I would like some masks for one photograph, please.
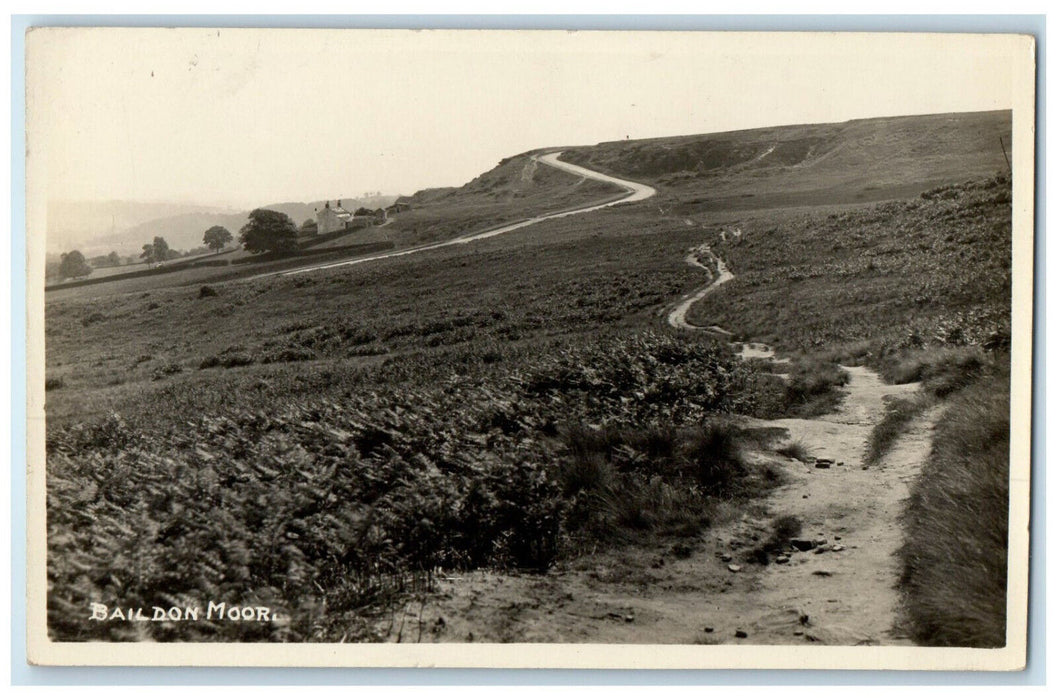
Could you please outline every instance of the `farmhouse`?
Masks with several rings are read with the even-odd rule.
[[[336,205],[332,207],[328,200],[322,210],[317,211],[317,234],[324,234],[340,230],[354,230],[384,223],[386,216],[384,209],[370,210],[362,207],[352,214],[341,206],[341,200],[337,200]]]
[[[353,220],[353,215],[341,206],[341,200],[337,200],[336,205],[332,208],[329,201],[326,202],[324,208],[317,213],[317,234],[324,234],[343,229],[349,228],[349,223]]]

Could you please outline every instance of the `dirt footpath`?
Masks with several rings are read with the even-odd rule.
[[[801,442],[812,456],[833,459],[833,465],[827,469],[792,463],[789,483],[772,493],[768,506],[775,515],[797,515],[805,526],[800,538],[825,542],[820,549],[793,556],[788,564],[768,566],[760,575],[760,606],[771,614],[753,622],[768,643],[787,625],[793,611],[808,615],[809,626],[801,630],[808,641],[845,645],[909,643],[898,633],[899,597],[895,587],[899,571],[895,553],[903,541],[898,519],[910,487],[928,453],[937,410],[930,411],[914,422],[880,463],[863,469],[862,457],[869,432],[883,414],[885,396],[904,395],[917,390],[917,385],[885,386],[873,372],[864,368],[847,368],[851,377],[846,398],[836,413],[815,419],[787,419],[767,422],[789,428],[791,438]]]
[[[902,540],[898,519],[910,483],[927,455],[935,410],[916,420],[881,464],[863,470],[862,461],[866,437],[883,414],[885,396],[912,393],[917,385],[887,386],[867,368],[848,368],[851,378],[843,403],[835,413],[813,419],[754,421],[756,425],[785,427],[813,456],[834,460],[828,469],[772,455],[751,455],[752,460],[780,460],[787,477],[785,485],[689,543],[678,539],[587,555],[541,576],[480,571],[442,578],[437,594],[399,609],[383,630],[391,642],[551,642],[749,644],[908,644],[898,632],[899,598],[895,588],[898,572],[895,552]],[[784,515],[798,516],[804,524],[800,539],[816,541],[811,549],[791,555],[788,562],[759,564],[749,554],[770,535],[772,519]]]

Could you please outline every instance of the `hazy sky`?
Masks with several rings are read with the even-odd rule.
[[[43,160],[36,186],[45,186],[48,199],[169,201],[250,206],[279,201],[309,201],[374,191],[405,195],[423,187],[462,184],[509,155],[542,146],[591,144],[607,140],[712,132],[771,125],[835,121],[873,116],[1001,109],[1011,107],[1009,44],[996,37],[940,35],[534,32],[351,31],[347,30],[129,29],[37,29],[27,38],[29,150]]]

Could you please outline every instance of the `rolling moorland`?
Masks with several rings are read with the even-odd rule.
[[[398,204],[410,206],[410,210],[397,217],[390,234],[398,244],[428,243],[449,238],[456,234],[474,233],[522,219],[593,203],[609,201],[622,194],[622,190],[614,185],[578,177],[537,163],[528,153],[503,160],[497,167],[483,174],[460,188],[445,188],[420,191],[411,197],[398,199]]]
[[[49,628],[54,639],[250,641],[623,641],[693,643],[871,643],[1000,646],[1004,643],[1005,504],[1008,467],[1008,327],[1010,296],[1010,183],[998,139],[1009,143],[1009,112],[888,119],[610,144],[565,150],[562,159],[657,187],[655,198],[539,223],[494,238],[332,269],[227,282],[110,282],[47,294]],[[509,159],[463,188],[419,193],[386,229],[399,249],[618,196],[619,190],[538,164],[526,154]],[[182,609],[210,600],[235,600],[283,612],[267,624],[89,622],[85,613],[93,600]],[[718,277],[715,264],[687,265],[687,252],[706,244],[734,276],[690,308],[687,320],[778,351],[752,353],[714,333],[671,329],[665,321],[673,305]]]
[[[428,189],[398,200],[400,215],[379,226],[374,226],[331,238],[334,234],[304,237],[297,257],[253,256],[240,249],[204,256],[187,267],[175,262],[150,271],[136,265],[130,275],[124,267],[113,269],[124,278],[107,282],[107,286],[98,290],[70,291],[71,287],[96,286],[108,272],[104,269],[83,280],[53,285],[49,300],[145,291],[162,287],[213,283],[257,277],[263,274],[395,248],[433,243],[550,213],[610,201],[622,195],[622,190],[610,184],[574,176],[559,170],[540,165],[527,154],[504,160],[495,168],[460,188]],[[225,218],[217,216],[195,219],[205,228],[220,220],[236,232],[245,220],[243,215]],[[138,237],[151,233],[152,221],[131,230]],[[273,205],[275,210],[289,213],[291,205]],[[356,247],[370,245],[361,253]]]

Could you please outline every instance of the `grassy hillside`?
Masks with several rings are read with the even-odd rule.
[[[499,165],[459,188],[436,188],[422,191],[411,197],[401,198],[400,203],[409,206],[411,210],[398,212],[389,228],[391,238],[402,246],[451,238],[462,234],[480,231],[542,214],[556,212],[617,197],[625,191],[616,186],[592,180],[586,180],[533,161],[529,155],[520,155],[503,160]]]
[[[895,379],[929,379],[936,396],[956,395],[981,361],[980,342],[1009,329],[1010,185],[987,150],[1008,125],[1008,113],[880,120],[602,145],[569,159],[659,185],[658,198],[546,222],[496,238],[391,259],[293,276],[178,287],[97,285],[91,297],[49,293],[46,314],[48,450],[49,608],[56,638],[318,641],[373,639],[368,620],[410,592],[429,590],[432,568],[543,568],[584,548],[650,537],[694,537],[717,514],[717,503],[738,504],[776,484],[780,476],[766,460],[742,460],[741,448],[753,439],[732,421],[743,415],[773,415],[829,399],[842,373],[819,361],[793,367],[788,385],[765,363],[743,363],[724,345],[665,327],[665,310],[706,281],[702,270],[685,263],[687,251],[708,242],[736,277],[691,310],[690,320],[789,349],[873,362]],[[445,238],[621,194],[517,156],[462,187],[419,192],[383,231],[401,245]],[[272,625],[215,627],[87,625],[80,614],[88,600],[138,600],[167,607],[226,597],[282,609],[288,617]],[[974,463],[961,460],[947,477],[941,463],[970,441],[954,433],[917,502],[948,493]],[[1001,497],[993,469],[971,485],[980,504]],[[940,562],[955,546],[936,540],[941,551],[907,550],[907,560]],[[932,563],[907,574],[908,587],[944,569]],[[919,512],[920,533],[950,514]],[[935,372],[937,348],[955,372]],[[919,621],[944,608],[924,600]],[[859,199],[885,199],[910,188],[902,200],[865,204]],[[737,242],[720,234],[740,229]]]
[[[487,566],[546,569],[580,536],[610,538],[656,531],[691,536],[708,526],[710,515],[776,484],[778,476],[764,465],[747,465],[738,457],[740,436],[709,417],[750,406],[759,387],[755,371],[720,345],[646,333],[584,338],[561,344],[536,344],[517,353],[517,373],[487,369],[497,359],[480,354],[474,371],[437,378],[431,357],[406,358],[396,367],[361,373],[330,394],[269,406],[237,404],[201,415],[185,412],[177,430],[147,429],[116,414],[93,424],[49,431],[49,621],[56,640],[372,641],[371,622],[393,611],[392,600],[429,586],[429,571]],[[102,624],[75,613],[100,600],[134,600],[168,609],[210,600],[235,600],[280,611],[283,618],[256,625]],[[596,435],[599,420],[613,429],[584,454],[584,436]],[[615,451],[612,467],[597,454],[607,445]]]
[[[708,339],[642,331],[656,323],[653,311],[701,281],[681,255],[700,235],[679,222],[605,211],[581,221],[561,219],[500,239],[380,263],[217,287],[217,296],[201,296],[195,288],[49,303],[49,609],[55,638],[307,640],[372,639],[369,624],[409,591],[428,587],[430,567],[461,568],[481,566],[545,568],[587,539],[658,536],[691,537],[708,525],[712,514],[775,484],[775,471],[738,460],[740,436],[720,425],[701,427],[718,416],[770,404],[778,384]],[[68,613],[99,597],[170,606],[227,595],[280,609],[287,617],[276,624],[236,627],[94,625]]]
[[[604,202],[621,196],[625,190],[608,184],[576,177],[533,161],[526,154],[509,159],[460,188],[433,188],[399,199],[402,207],[385,226],[358,230],[345,235],[322,237],[306,241],[320,255],[333,248],[332,258],[341,256],[340,247],[382,241],[396,248],[454,238],[464,234],[478,232],[548,213],[558,212],[584,205]],[[49,299],[85,298],[142,291],[168,286],[198,283],[211,283],[253,276],[285,267],[297,267],[311,261],[291,260],[285,264],[268,256],[255,256],[255,270],[196,271],[177,275],[161,275],[155,280],[134,279],[117,282],[106,281],[106,288],[96,288],[94,283],[104,277],[90,278],[92,289],[73,288],[53,292]],[[217,214],[190,213],[146,222],[115,235],[106,245],[116,245],[146,236],[164,235],[173,247],[193,233],[200,245],[201,232],[213,224],[223,224],[236,235],[246,218],[245,214]],[[265,207],[288,213],[297,224],[310,215],[311,205],[288,203]],[[218,257],[233,263],[245,262],[248,254],[239,249]],[[389,202],[391,198],[375,197],[368,203]],[[362,200],[348,200],[346,206],[358,205]]]
[[[188,266],[177,260],[149,270],[143,265],[117,269],[115,274],[98,277],[94,274],[84,280],[68,281],[46,287],[48,303],[73,299],[102,299],[134,293],[150,293],[158,290],[206,284],[210,285],[236,280],[244,280],[303,266],[345,260],[386,251],[394,248],[383,227],[369,227],[347,234],[335,233],[333,238],[326,236],[300,239],[301,248],[291,253],[281,254],[252,254],[240,248],[188,260]]]
[[[500,345],[543,336],[597,330],[620,324],[642,327],[655,324],[650,312],[700,283],[700,275],[682,261],[683,251],[701,235],[680,224],[640,215],[629,218],[599,211],[586,221],[558,219],[512,234],[510,240],[494,239],[403,258],[297,276],[214,285],[218,296],[200,298],[197,286],[49,302],[47,313],[47,374],[65,387],[49,395],[49,419],[106,411],[109,403],[156,388],[153,377],[165,367],[183,370],[165,382],[221,382],[218,370],[198,371],[201,362],[225,352],[251,356],[255,363],[289,350],[310,366],[313,359],[347,360],[484,341]]]
[[[1011,297],[1011,230],[1010,181],[1002,175],[927,191],[912,200],[889,202],[840,213],[818,214],[803,209],[742,219],[742,237],[723,242],[714,228],[709,234],[717,254],[725,260],[736,278],[690,311],[689,320],[700,325],[716,323],[749,338],[771,342],[790,349],[815,350],[866,340],[893,346],[918,347],[928,344],[979,345],[994,331],[1008,333]]]
[[[1011,113],[1007,111],[866,119],[834,124],[788,126],[692,136],[607,143],[565,151],[564,159],[593,169],[649,182],[671,194],[680,202],[700,209],[731,210],[786,206],[852,203],[914,196],[920,191],[971,177],[988,176],[1005,166],[999,138],[1009,151],[1011,138]]]

